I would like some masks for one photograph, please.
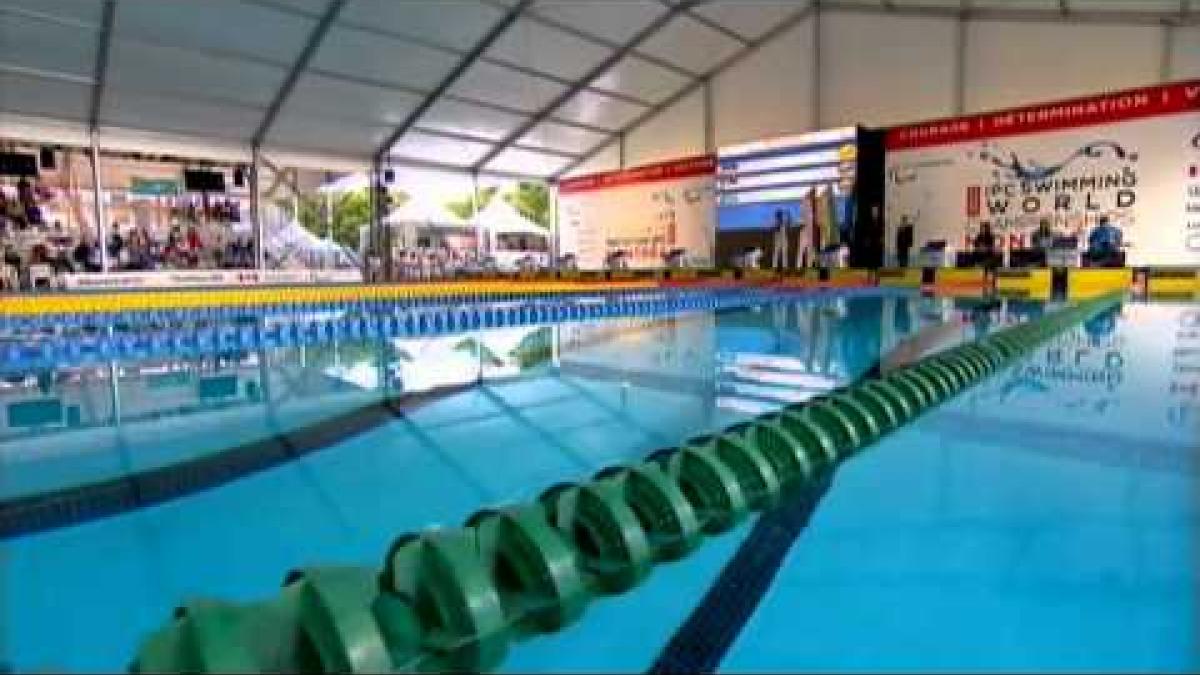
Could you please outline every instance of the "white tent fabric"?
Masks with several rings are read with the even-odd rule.
[[[402,206],[392,210],[385,219],[385,223],[394,224],[407,224],[412,223],[432,227],[455,228],[467,228],[472,226],[469,222],[451,212],[442,204],[436,202],[419,193],[409,198]]]
[[[317,262],[326,266],[343,266],[354,265],[354,256],[346,248],[331,239],[318,236],[301,225],[298,220],[289,217],[283,209],[273,205],[265,205],[263,210],[265,243],[264,250],[269,258],[281,266],[305,267]]]
[[[362,169],[374,159],[422,167],[526,177],[549,177],[563,174],[736,63],[762,43],[802,20],[814,7],[812,0],[620,0],[221,0],[0,0],[0,128],[38,142],[86,144],[91,130],[105,147],[146,147],[198,158],[248,158],[251,146],[272,157]],[[1195,25],[1200,19],[1199,3],[1163,0],[822,0],[821,8],[931,15],[1074,21],[1095,20],[1132,25]]]
[[[503,233],[510,234],[533,234],[548,235],[548,228],[543,227],[521,215],[517,209],[510,204],[499,195],[490,200],[488,205],[478,213],[477,218],[478,223],[481,228],[498,234]]]

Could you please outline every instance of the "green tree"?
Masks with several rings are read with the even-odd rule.
[[[445,203],[446,209],[455,215],[465,220],[470,220],[473,216],[473,206],[470,194],[468,194],[459,199],[452,200]],[[478,206],[479,210],[483,210],[487,206],[498,191],[498,187],[494,186],[489,186],[478,191]]]
[[[541,183],[522,181],[517,184],[516,189],[504,195],[504,199],[523,216],[533,222],[546,228],[550,228],[551,216],[551,207],[550,192],[547,186]]]

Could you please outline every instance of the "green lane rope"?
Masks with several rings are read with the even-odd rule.
[[[179,608],[168,625],[146,638],[130,668],[134,672],[411,672],[484,671],[497,667],[517,639],[564,629],[577,621],[594,598],[629,590],[644,581],[656,564],[678,560],[697,548],[705,537],[724,532],[749,515],[776,505],[790,491],[820,478],[833,466],[1030,351],[1046,339],[1121,302],[1116,293],[1065,307],[1030,323],[1010,327],[869,380],[758,417],[711,436],[691,440],[679,448],[658,451],[641,462],[602,470],[589,481],[554,485],[532,504],[478,511],[461,527],[401,535],[388,552],[382,569],[346,567],[302,569],[288,574],[276,598],[248,605],[198,599]]]

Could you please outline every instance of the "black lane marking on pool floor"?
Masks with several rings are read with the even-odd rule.
[[[789,551],[809,521],[818,504],[829,488],[832,476],[829,471],[775,508],[762,514],[735,554],[726,564],[719,576],[646,672],[650,674],[701,673],[714,673],[771,586]]]
[[[474,388],[475,384],[471,383],[375,402],[287,432],[172,465],[94,483],[22,497],[0,502],[0,540],[68,526],[161,503],[224,484],[315,452],[382,425],[437,399]]]

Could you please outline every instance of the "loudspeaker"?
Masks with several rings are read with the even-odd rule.
[[[394,170],[389,168],[384,170],[383,178],[385,184],[389,184],[393,182],[395,177]]]
[[[39,161],[41,169],[50,170],[54,170],[56,165],[56,160],[54,150],[47,146],[41,146],[39,153]]]
[[[239,165],[234,168],[233,177],[233,182],[236,187],[245,187],[245,167]]]

